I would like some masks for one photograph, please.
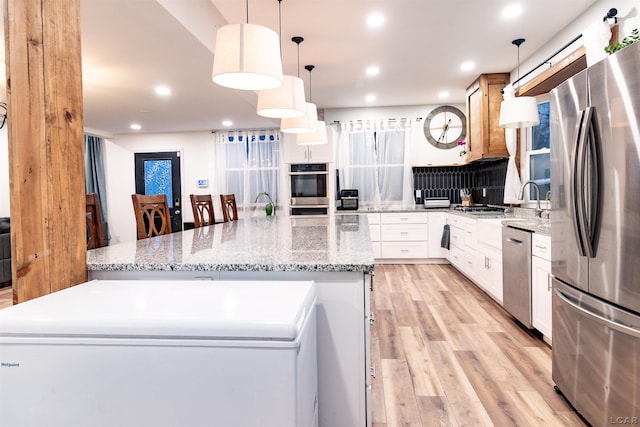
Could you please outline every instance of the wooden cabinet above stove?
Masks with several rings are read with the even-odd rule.
[[[481,159],[499,158],[508,157],[504,129],[499,127],[500,104],[503,98],[501,91],[509,82],[510,78],[509,73],[481,74],[467,89],[466,95],[467,131],[467,146],[466,163]]]

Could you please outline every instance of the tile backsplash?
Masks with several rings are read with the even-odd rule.
[[[474,203],[485,204],[503,204],[504,194],[504,184],[508,159],[499,159],[488,161],[478,162],[467,165],[459,166],[425,167],[413,167],[414,190],[420,190],[421,197],[417,199],[415,203],[422,203],[424,198],[433,197],[447,197],[453,205],[461,202],[460,189],[467,188],[471,189]]]

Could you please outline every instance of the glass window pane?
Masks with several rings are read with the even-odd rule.
[[[540,191],[540,199],[544,200],[547,193],[550,189],[550,152],[545,152],[547,153],[535,154],[530,155],[530,179],[538,184]],[[529,194],[530,200],[536,200],[535,188],[531,188]]]
[[[540,124],[532,128],[532,150],[537,150],[546,148],[550,148],[550,131],[549,124],[550,102],[544,102],[539,104],[538,105],[538,111],[540,120]]]
[[[172,174],[171,159],[166,159],[162,160],[145,160],[144,165],[145,195],[153,195],[166,194],[168,203],[170,208],[173,208],[172,180]]]

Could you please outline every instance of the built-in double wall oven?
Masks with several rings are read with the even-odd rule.
[[[290,215],[325,216],[328,214],[329,205],[328,188],[328,164],[324,163],[320,164],[291,164],[289,173],[291,194],[290,205]]]

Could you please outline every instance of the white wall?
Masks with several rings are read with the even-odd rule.
[[[203,132],[169,133],[163,134],[135,134],[119,135],[109,140],[105,140],[105,170],[107,185],[107,196],[109,227],[113,244],[122,241],[136,240],[136,228],[131,198],[131,194],[135,193],[135,175],[134,154],[142,152],[153,152],[176,151],[180,152],[181,160],[182,209],[183,221],[190,223],[193,219],[189,194],[202,194],[211,193],[211,188],[197,188],[197,179],[208,179],[210,186],[213,180],[214,150],[212,133],[207,131]]]
[[[423,128],[425,119],[432,110],[442,105],[451,105],[465,112],[466,108],[465,104],[443,102],[438,105],[405,106],[393,107],[326,109],[325,110],[325,122],[329,124],[335,121],[343,122],[360,120],[367,121],[405,118],[414,121],[412,136],[412,166],[424,166],[449,164],[463,164],[464,158],[459,156],[460,148],[456,147],[449,149],[439,149],[430,144],[426,139]]]

